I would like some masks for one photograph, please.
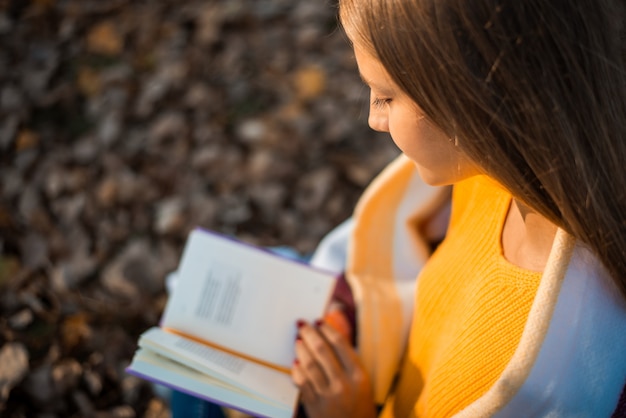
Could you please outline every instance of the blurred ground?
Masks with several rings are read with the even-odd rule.
[[[362,188],[397,152],[391,141],[367,129],[367,91],[360,82],[348,41],[337,26],[334,0],[0,0],[0,415],[10,417],[167,417],[167,405],[142,381],[124,374],[139,333],[157,322],[165,302],[164,276],[176,266],[187,232],[197,224],[262,245],[289,245],[306,254],[329,229],[348,217]]]

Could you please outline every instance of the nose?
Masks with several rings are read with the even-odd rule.
[[[381,132],[389,132],[388,120],[387,109],[382,109],[371,106],[369,115],[368,119],[368,123],[371,129]]]
[[[368,118],[367,122],[373,130],[380,132],[389,132],[389,123],[386,114],[380,114],[385,111],[371,109],[369,118]]]

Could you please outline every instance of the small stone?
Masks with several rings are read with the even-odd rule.
[[[224,5],[220,4],[203,4],[203,8],[199,12],[198,25],[198,30],[195,37],[196,42],[203,47],[209,46],[220,39],[220,32],[221,26],[224,16]]]
[[[8,149],[14,140],[17,133],[20,121],[19,116],[15,115],[10,115],[3,120],[0,124],[0,149]]]
[[[64,192],[65,184],[64,185],[65,173],[61,167],[57,166],[51,168],[50,172],[44,177],[44,189],[47,197],[51,199],[51,200],[57,198],[60,194]]]
[[[6,85],[0,92],[0,108],[6,112],[18,112],[23,109],[24,103],[24,97],[20,89],[12,85]]]
[[[118,112],[114,111],[104,116],[101,121],[97,130],[97,137],[101,144],[108,147],[115,143],[120,136],[122,131],[122,116]]]
[[[297,43],[303,48],[313,48],[319,44],[319,40],[323,35],[321,30],[315,25],[307,25],[300,28],[299,29],[296,34],[297,36]]]
[[[250,190],[250,194],[254,203],[258,204],[266,219],[269,221],[273,220],[278,214],[287,194],[287,191],[284,185],[277,183],[265,183],[253,186]]]
[[[108,412],[104,413],[100,412],[96,414],[95,418],[135,418],[136,414],[134,410],[131,406],[126,405],[123,405],[112,408]]]
[[[61,40],[67,41],[73,39],[76,35],[76,21],[70,18],[64,18],[59,25],[58,33]]]
[[[24,345],[20,343],[6,343],[0,350],[0,405],[6,401],[11,390],[25,377],[29,370],[29,357],[28,352]]]
[[[91,370],[85,370],[83,374],[83,379],[88,390],[91,396],[96,397],[100,395],[103,388],[103,384],[101,376],[97,373]]]
[[[295,198],[296,207],[300,210],[306,213],[310,213],[319,209],[331,190],[335,179],[335,171],[329,168],[324,167],[306,174],[299,182]]]
[[[211,106],[213,101],[217,98],[213,97],[215,96],[211,90],[206,84],[202,83],[195,83],[189,87],[186,94],[184,98],[184,102],[187,107],[192,108],[205,108]]]
[[[141,391],[144,386],[144,381],[134,376],[126,374],[122,379],[121,384],[122,394],[124,402],[131,405],[136,403],[139,398]]]
[[[117,199],[119,203],[128,204],[138,201],[143,194],[150,188],[140,184],[141,179],[138,179],[136,175],[128,171],[123,171],[116,174],[115,180],[117,189]]]
[[[203,226],[210,229],[214,224],[218,211],[218,205],[215,199],[199,194],[194,194],[191,198],[189,210],[189,217],[194,225]]]
[[[268,174],[272,172],[274,167],[279,163],[278,159],[274,153],[268,150],[262,150],[255,153],[250,157],[250,161],[248,163],[248,173],[253,180],[260,181],[268,178]]]
[[[101,279],[106,289],[116,296],[124,300],[136,300],[140,299],[140,295],[153,295],[164,289],[164,284],[163,279],[165,275],[164,268],[159,259],[160,254],[154,252],[145,240],[135,240],[128,244],[123,250],[120,255],[113,260],[106,268]]]
[[[180,232],[184,226],[185,222],[184,211],[184,206],[182,200],[177,197],[169,199],[163,201],[158,204],[157,209],[155,225],[155,231],[160,234],[175,234]]]
[[[182,61],[173,61],[163,63],[157,73],[144,81],[136,103],[135,112],[139,117],[146,117],[152,114],[158,101],[162,99],[169,92],[173,89],[183,86],[189,71],[188,63]]]
[[[221,151],[219,146],[211,145],[207,145],[196,149],[196,150],[191,156],[191,164],[194,169],[199,170],[209,170],[214,164],[218,162],[221,157]]]
[[[238,136],[244,141],[250,143],[255,143],[259,142],[263,139],[267,132],[267,127],[264,121],[257,119],[250,119],[242,122],[238,127],[237,132]]]
[[[228,225],[234,225],[242,223],[250,219],[252,215],[252,212],[247,199],[236,195],[230,195],[220,200],[220,209],[218,212],[220,215],[220,221]]]
[[[86,164],[92,162],[97,156],[99,152],[99,148],[95,138],[91,134],[80,139],[75,145],[73,149],[73,153],[74,157],[78,163]]]
[[[346,167],[346,171],[347,177],[357,185],[361,186],[365,186],[372,178],[374,174],[371,169],[366,165],[357,163],[355,164],[350,164]]]
[[[13,22],[8,18],[4,12],[0,14],[0,34],[5,35],[10,33],[13,28]]]
[[[49,261],[48,252],[48,244],[45,238],[36,232],[30,232],[20,240],[22,257],[22,262],[24,266],[33,270],[45,265]]]
[[[64,360],[60,363],[53,366],[51,373],[52,382],[54,386],[59,394],[64,394],[74,389],[78,383],[82,373],[82,366],[75,360],[70,358]]]
[[[32,323],[34,316],[30,309],[23,309],[10,317],[8,321],[11,328],[15,330],[22,330]]]
[[[52,379],[51,374],[52,368],[50,364],[47,362],[38,367],[38,368],[30,372],[24,382],[23,387],[31,400],[35,402],[39,405],[44,405],[48,404],[56,397],[57,393],[52,383]]]
[[[84,208],[86,203],[86,196],[83,194],[78,194],[69,197],[59,198],[52,202],[52,209],[62,224],[69,225],[76,223]]]
[[[151,126],[149,135],[151,143],[156,145],[162,143],[165,139],[182,138],[187,130],[187,123],[184,116],[180,113],[176,112],[169,112],[160,116],[152,126]]]
[[[88,396],[82,391],[79,390],[72,392],[71,397],[73,402],[77,407],[79,411],[81,416],[93,416],[94,412],[94,406]]]
[[[29,98],[36,100],[34,101],[45,99],[47,90],[51,79],[60,62],[60,51],[56,49],[54,45],[46,41],[41,42],[33,42],[28,49],[28,62],[23,67],[20,72],[22,85]]]

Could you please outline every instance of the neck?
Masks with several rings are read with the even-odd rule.
[[[514,264],[520,267],[535,271],[543,271],[547,262],[557,228],[554,224],[528,206],[513,198],[505,223],[502,236],[502,245],[505,258]]]

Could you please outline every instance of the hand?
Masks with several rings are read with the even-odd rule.
[[[370,418],[376,416],[375,408],[369,378],[356,353],[344,336],[327,324],[320,323],[316,328],[305,323],[299,323],[299,337],[296,343],[296,359],[292,372],[292,378],[301,391],[301,401],[309,418],[356,417]]]

